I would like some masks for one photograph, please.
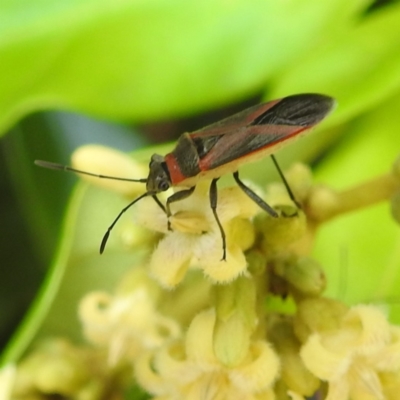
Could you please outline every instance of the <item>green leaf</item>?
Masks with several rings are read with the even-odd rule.
[[[330,35],[336,37],[369,2],[365,0],[354,2],[339,0],[324,2],[316,0],[300,3],[296,0],[281,2],[266,2],[262,0],[240,0],[233,2],[222,0],[201,0],[188,2],[183,0],[121,0],[117,2],[110,0],[96,1],[92,0],[68,1],[43,0],[33,3],[25,0],[2,3],[0,13],[0,74],[4,77],[0,94],[0,132],[10,126],[20,117],[31,111],[50,108],[76,110],[115,119],[145,120],[192,112],[261,91],[267,79],[291,67],[294,60],[325,46],[324,41]]]
[[[350,29],[342,31],[341,36],[333,37],[313,52],[306,54],[285,72],[280,75],[279,81],[273,92],[274,96],[296,92],[315,91],[329,94],[338,100],[339,106],[326,126],[333,126],[347,121],[363,111],[370,109],[399,91],[400,85],[400,54],[398,50],[400,39],[400,3],[397,2],[354,22],[354,26]]]

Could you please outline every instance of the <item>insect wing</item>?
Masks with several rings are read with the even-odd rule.
[[[190,133],[191,138],[197,138],[213,136],[220,136],[228,134],[232,134],[236,132],[239,128],[249,125],[253,121],[259,116],[263,114],[280,100],[277,100],[269,102],[255,105],[217,122]]]
[[[300,133],[310,129],[324,118],[331,110],[335,103],[333,99],[325,95],[313,94],[303,94],[292,96],[255,106],[201,130],[194,132],[190,135],[198,150],[201,170],[209,170],[246,156],[257,151],[266,149],[292,138]]]

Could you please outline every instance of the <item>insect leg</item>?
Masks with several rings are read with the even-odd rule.
[[[276,159],[274,155],[271,155],[271,158],[276,168],[285,187],[290,198],[295,204],[299,209],[301,209],[301,205],[299,203],[296,199],[284,175],[281,169],[278,164]]]
[[[172,214],[170,208],[170,204],[174,202],[179,201],[188,197],[192,194],[195,189],[195,186],[191,187],[191,188],[179,191],[173,194],[167,199],[166,204],[166,212],[168,219],[168,230],[171,230],[171,225],[169,219],[169,218]]]
[[[253,191],[248,187],[239,179],[239,175],[238,171],[237,171],[233,173],[233,176],[239,187],[254,201],[264,210],[273,217],[278,217],[278,213],[260,197]]]
[[[218,200],[217,184],[218,178],[212,180],[210,188],[209,197],[210,195],[210,206],[214,215],[214,216],[219,228],[222,240],[223,254],[221,261],[226,261],[226,237],[225,232],[217,214],[217,198]]]
[[[161,202],[156,195],[152,195],[152,197],[157,204],[163,211],[165,213],[167,213],[166,208],[164,206]]]

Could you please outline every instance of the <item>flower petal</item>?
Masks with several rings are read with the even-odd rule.
[[[262,391],[270,388],[279,375],[280,365],[279,358],[269,344],[263,341],[252,342],[252,344],[249,352],[250,356],[249,362],[241,366],[232,369],[229,375],[233,383],[244,391],[253,393]]]
[[[209,249],[209,253],[204,251],[203,256],[201,259],[201,265],[204,272],[214,283],[226,283],[231,281],[246,271],[247,266],[247,262],[243,252],[238,245],[234,244],[228,247],[226,251],[226,260],[221,260],[222,254],[222,247],[210,246]]]
[[[168,222],[167,217],[165,213],[156,203],[151,197],[145,197],[136,204],[135,203],[134,221],[139,225],[150,230],[163,233],[169,233],[168,228]]]
[[[392,340],[390,344],[388,345],[375,355],[373,355],[369,358],[369,362],[376,367],[379,371],[391,371],[400,373],[400,327],[395,326],[391,328]]]
[[[323,380],[331,381],[333,380],[337,380],[347,372],[352,360],[347,354],[342,354],[339,352],[329,351],[322,343],[320,334],[312,334],[301,348],[300,355],[305,365],[314,375]]]
[[[328,392],[327,396],[325,400],[349,400],[349,386],[348,382],[346,378],[341,378],[341,379],[329,382]]]
[[[186,358],[185,352],[185,348],[182,341],[175,341],[157,351],[154,360],[153,366],[158,373],[162,376],[164,380],[177,388],[183,385],[189,384],[196,380],[202,373],[201,369],[193,361]]]
[[[192,256],[192,250],[197,237],[194,235],[189,235],[178,232],[174,232],[166,236],[161,240],[152,255],[149,265],[151,275],[163,286],[167,288],[172,288],[181,282],[189,266],[189,263]]]
[[[352,307],[345,317],[344,321],[346,325],[354,325],[361,324],[362,331],[361,329],[359,341],[357,344],[357,353],[367,355],[372,354],[379,349],[381,349],[387,345],[390,341],[390,325],[385,315],[378,307],[363,305],[357,305],[359,306]]]
[[[219,364],[214,354],[213,347],[213,334],[216,318],[215,311],[211,308],[210,310],[204,311],[198,314],[192,321],[187,332],[186,339],[186,352],[188,359],[192,360],[198,364],[202,368],[209,370],[211,366]]]
[[[385,398],[383,394],[382,387],[378,376],[374,369],[369,367],[364,363],[359,362],[354,364],[350,371],[348,380],[350,387],[350,398],[356,400],[384,400]]]
[[[147,351],[142,353],[136,360],[135,365],[135,377],[139,384],[145,388],[149,392],[156,395],[160,395],[164,394],[169,393],[169,384],[154,370],[153,365],[153,359],[152,352]]]

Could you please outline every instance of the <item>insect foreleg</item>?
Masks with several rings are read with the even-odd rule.
[[[169,219],[169,218],[172,214],[170,208],[170,204],[174,202],[179,201],[188,197],[194,192],[195,188],[195,186],[191,187],[191,188],[179,191],[175,193],[168,198],[166,202],[166,212],[168,219],[168,230],[171,230],[171,225]]]
[[[167,214],[166,208],[164,206],[161,202],[156,195],[152,195],[152,197],[157,204],[163,211],[163,212]]]
[[[278,213],[260,197],[253,191],[248,187],[239,179],[239,175],[238,171],[237,171],[233,173],[233,176],[235,180],[241,189],[254,201],[264,210],[273,217],[278,217]]]
[[[271,158],[278,172],[283,183],[290,198],[295,204],[299,209],[301,209],[301,205],[299,203],[296,199],[279,165],[274,155],[271,155]]]
[[[222,240],[223,254],[221,261],[226,261],[226,237],[225,232],[217,214],[217,198],[218,200],[217,184],[218,178],[212,180],[209,193],[210,199],[210,206],[214,215],[214,216],[219,228]]]

